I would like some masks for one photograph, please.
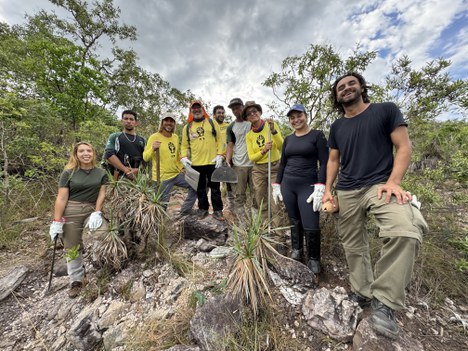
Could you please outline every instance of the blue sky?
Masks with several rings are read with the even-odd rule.
[[[121,22],[138,27],[138,41],[126,45],[136,50],[143,68],[159,73],[175,87],[182,90],[189,89],[213,106],[217,104],[226,105],[231,98],[239,96],[245,100],[253,100],[265,104],[275,100],[271,90],[260,85],[271,72],[280,70],[281,61],[288,56],[303,54],[310,44],[331,44],[344,55],[348,55],[358,42],[364,50],[378,50],[379,56],[364,74],[370,82],[379,83],[389,71],[394,60],[403,55],[408,55],[416,68],[433,59],[443,57],[453,62],[450,72],[454,78],[468,78],[468,0],[387,0],[367,1],[291,0],[287,1],[275,0],[266,1],[254,0],[223,1],[213,0],[159,0],[155,1],[137,0],[128,1],[114,0],[115,4],[121,8]],[[57,8],[46,0],[0,0],[0,19],[10,24],[23,23],[25,12],[32,14],[41,9],[51,10]]]

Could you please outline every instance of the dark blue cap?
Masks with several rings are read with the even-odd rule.
[[[293,111],[297,111],[305,113],[307,113],[306,109],[305,108],[302,104],[296,104],[292,106],[287,114],[288,118]]]

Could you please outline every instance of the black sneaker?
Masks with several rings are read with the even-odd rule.
[[[365,308],[370,306],[372,300],[366,297],[365,297],[353,292],[349,294],[349,300],[357,303],[361,308]]]
[[[216,211],[213,212],[213,217],[219,220],[224,221],[225,219],[223,215],[223,212],[220,210]]]
[[[373,329],[378,333],[392,339],[398,338],[399,334],[399,329],[394,316],[394,310],[384,304],[378,300],[374,298],[371,305],[372,307],[372,314],[370,318],[370,324]]]

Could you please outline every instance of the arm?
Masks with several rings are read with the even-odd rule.
[[[324,203],[328,201],[335,205],[333,197],[331,191],[335,180],[338,174],[340,163],[340,154],[338,149],[330,149],[329,154],[326,170],[326,183],[324,195],[322,201]]]
[[[58,192],[58,194],[55,202],[54,211],[54,221],[56,221],[60,222],[64,212],[69,196],[69,188],[67,187],[59,187]]]
[[[182,141],[181,146],[180,157],[181,159],[185,157],[188,158],[189,158],[188,151],[188,147],[187,130],[188,125],[185,125],[182,131]]]
[[[255,151],[255,150],[254,146],[255,142],[253,138],[249,137],[249,134],[247,134],[246,139],[246,143],[248,156],[249,158],[252,162],[256,162],[260,160],[268,151],[267,149],[264,153],[265,147],[263,150]]]
[[[283,149],[282,148],[283,142],[284,141],[278,126],[275,121],[274,123],[269,124],[269,125],[271,129],[272,136],[273,146],[279,150]]]
[[[327,145],[327,141],[324,134],[320,131],[319,135],[317,137],[317,141],[318,159],[320,167],[318,171],[318,183],[324,184],[326,181],[326,173],[327,163],[329,155],[329,151]]]
[[[132,169],[124,165],[116,155],[113,155],[108,158],[109,163],[117,169],[122,172],[128,176],[131,175],[132,171]]]
[[[143,152],[143,159],[145,162],[149,162],[153,158],[155,149],[153,145],[156,140],[156,138],[153,133],[153,135],[149,137],[148,141],[146,144],[145,149]]]
[[[106,185],[101,185],[99,193],[97,198],[95,207],[95,211],[102,211],[103,205],[105,199],[106,189]]]
[[[407,202],[407,192],[402,189],[400,185],[403,178],[410,163],[412,151],[411,144],[406,126],[399,126],[389,135],[396,150],[392,171],[389,178],[386,183],[378,188],[378,199],[381,199],[384,192],[386,193],[386,203],[389,203],[393,193],[397,199],[398,204],[403,204]]]
[[[280,162],[277,174],[276,182],[277,184],[281,184],[282,178],[283,178],[284,170],[286,166],[287,160],[285,153],[285,150],[288,138],[287,140],[287,137],[284,141],[282,148]]]
[[[225,142],[220,129],[219,125],[215,120],[213,124],[216,132],[216,141],[217,155],[225,156],[225,152],[224,148]]]
[[[234,143],[233,142],[229,142],[227,145],[226,154],[226,161],[229,166],[232,166],[232,159]]]

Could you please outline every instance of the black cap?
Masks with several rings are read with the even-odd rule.
[[[239,98],[233,98],[230,102],[228,106],[230,108],[234,107],[236,105],[244,105],[242,100]]]

